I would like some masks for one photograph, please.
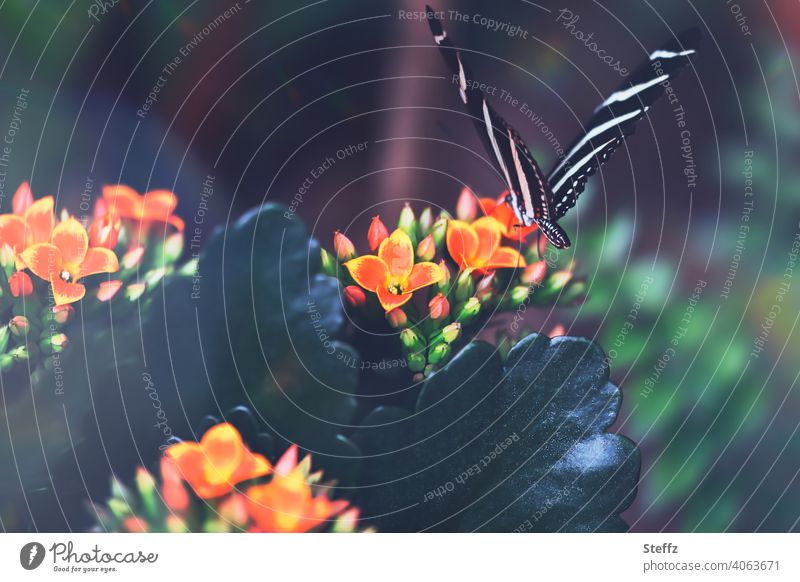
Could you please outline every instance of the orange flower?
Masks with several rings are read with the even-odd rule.
[[[323,495],[313,496],[309,481],[310,457],[297,465],[297,448],[293,445],[276,464],[274,476],[268,484],[252,486],[245,492],[248,512],[255,522],[255,531],[278,533],[303,533],[319,525],[344,510],[348,505],[347,500],[332,501]]]
[[[92,246],[101,247],[113,250],[116,246],[119,239],[119,235],[121,228],[121,220],[110,212],[92,222],[88,231],[90,242]]]
[[[53,230],[50,243],[37,243],[25,249],[21,254],[22,261],[37,276],[51,283],[56,305],[65,305],[82,299],[85,294],[85,286],[77,282],[83,277],[94,274],[116,272],[119,268],[116,255],[110,250],[103,248],[89,248],[87,232],[75,218],[70,217],[56,226]]]
[[[166,456],[161,458],[162,495],[167,506],[174,511],[183,512],[188,509],[190,501],[188,493],[183,484],[181,474],[173,460]]]
[[[500,223],[502,235],[509,239],[521,242],[525,240],[530,233],[534,232],[537,228],[535,224],[525,227],[521,225],[512,208],[505,201],[508,194],[507,191],[502,194],[496,200],[491,198],[480,198],[479,203],[485,215],[494,218]]]
[[[33,202],[29,201],[30,191],[21,186],[15,195],[12,203],[15,213],[0,215],[0,246],[7,245],[11,248],[17,258],[17,268],[21,270],[25,266],[19,262],[18,255],[28,247],[34,244],[48,242],[55,224],[54,207],[54,200],[52,196],[48,196]]]
[[[485,273],[500,268],[513,268],[525,266],[525,260],[515,248],[500,246],[502,227],[498,221],[490,217],[483,217],[470,224],[455,220],[449,220],[446,236],[446,245],[451,256],[458,264],[461,269],[473,269],[480,273]]]
[[[252,453],[244,444],[238,431],[230,423],[221,423],[208,430],[199,442],[183,442],[172,445],[165,451],[166,455],[173,460],[183,477],[201,498],[207,499],[221,496],[231,491],[235,484],[268,474],[273,470],[271,464],[261,455]]]
[[[184,221],[173,214],[178,202],[177,198],[173,192],[166,190],[152,190],[143,195],[139,195],[136,191],[125,185],[120,184],[103,186],[103,197],[108,205],[108,212],[113,215],[125,219],[130,219],[140,222],[143,230],[152,222],[170,224],[180,231],[184,229]]]
[[[388,312],[407,303],[411,298],[414,291],[440,281],[444,275],[437,264],[430,262],[421,262],[414,265],[414,251],[411,239],[402,230],[398,229],[380,243],[377,255],[366,255],[350,260],[344,264],[357,284],[369,291],[376,293],[384,310]]]

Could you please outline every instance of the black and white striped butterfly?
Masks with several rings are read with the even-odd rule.
[[[457,77],[461,98],[475,122],[488,150],[492,153],[509,191],[506,201],[513,209],[522,226],[535,224],[556,248],[568,248],[571,243],[565,231],[556,223],[568,210],[574,207],[588,180],[624,140],[634,132],[637,122],[644,117],[650,105],[665,93],[663,82],[674,77],[689,61],[689,55],[695,53],[700,36],[699,30],[691,29],[683,32],[650,55],[631,75],[629,79],[597,107],[583,134],[577,137],[549,173],[545,176],[520,135],[491,106],[464,63],[459,50],[448,38],[439,19],[428,18],[430,29],[448,66]],[[428,14],[435,12],[428,6]]]

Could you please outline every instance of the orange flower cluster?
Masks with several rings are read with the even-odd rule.
[[[321,473],[310,474],[311,460],[310,455],[298,464],[298,450],[296,444],[290,447],[274,467],[261,455],[251,452],[244,443],[239,432],[230,423],[221,423],[208,430],[199,442],[183,442],[172,445],[167,449],[161,466],[163,497],[168,507],[179,515],[186,514],[191,502],[183,482],[188,484],[198,497],[205,500],[218,500],[218,512],[232,523],[249,531],[286,533],[305,532],[320,526],[342,513],[349,506],[347,501],[332,501],[323,493],[314,493],[312,487],[321,477]],[[238,484],[271,475],[269,482],[252,485],[243,490],[236,488]]]
[[[33,285],[28,272],[49,283],[56,305],[66,305],[81,300],[87,291],[81,280],[89,275],[119,272],[120,264],[115,251],[124,221],[131,225],[130,232],[137,234],[122,262],[129,267],[132,259],[141,258],[143,251],[137,244],[153,223],[170,224],[181,231],[184,222],[173,213],[178,201],[173,193],[163,190],[152,191],[143,196],[124,185],[103,187],[103,198],[96,204],[94,219],[87,228],[73,217],[62,213],[62,220],[56,221],[53,196],[47,196],[35,201],[28,182],[19,187],[12,200],[12,213],[0,215],[0,256],[13,257],[16,272],[9,275],[9,285],[14,296],[25,296],[33,292]],[[108,300],[123,285],[118,281],[104,281],[98,295],[101,300]]]

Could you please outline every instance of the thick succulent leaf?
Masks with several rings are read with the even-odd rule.
[[[491,346],[481,343],[470,344],[425,383],[414,415],[408,417],[414,424],[405,430],[405,450],[385,465],[394,465],[394,475],[405,474],[398,493],[390,493],[391,484],[384,485],[380,496],[396,504],[383,509],[397,510],[385,525],[402,530],[485,531],[618,531],[627,527],[618,515],[629,505],[635,494],[640,459],[636,447],[626,438],[605,432],[614,423],[620,404],[619,390],[609,382],[604,353],[594,344],[584,339],[563,337],[552,340],[540,335],[531,335],[513,348],[504,366]],[[366,457],[360,485],[369,485],[382,474],[374,460]],[[383,450],[398,450],[391,442],[398,435],[386,434],[382,438]],[[373,433],[372,441],[381,440]]]
[[[334,340],[344,322],[338,281],[319,275],[319,248],[298,219],[286,220],[284,206],[267,204],[242,216],[233,226],[215,231],[199,258],[198,278],[175,275],[167,282],[162,300],[155,303],[148,315],[149,335],[162,339],[152,343],[147,357],[155,375],[191,409],[188,415],[197,419],[218,407],[222,410],[234,404],[247,403],[274,434],[278,442],[293,442],[312,452],[335,455],[340,448],[335,438],[351,420],[356,408],[354,393],[357,383],[356,355],[350,347]]]

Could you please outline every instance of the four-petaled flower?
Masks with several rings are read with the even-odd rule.
[[[49,242],[38,243],[28,247],[21,253],[22,262],[37,276],[50,282],[56,305],[65,305],[82,299],[86,291],[84,285],[78,282],[82,278],[94,274],[116,272],[119,268],[117,257],[113,252],[105,248],[89,247],[88,236],[83,226],[74,218],[70,217],[58,224],[53,230]]]
[[[467,269],[472,269],[479,273],[486,273],[501,268],[510,268],[525,267],[525,258],[514,248],[500,246],[502,229],[502,225],[495,219],[491,217],[482,217],[471,224],[453,219],[448,222],[446,237],[446,243],[449,253],[462,270]]]
[[[25,266],[20,259],[19,255],[28,247],[34,244],[48,242],[55,225],[54,206],[54,200],[52,196],[44,197],[34,202],[28,184],[24,183],[13,196],[12,207],[15,213],[0,215],[0,246],[7,245],[12,249],[15,257],[17,269],[23,269]]]
[[[410,300],[414,291],[438,282],[445,276],[440,267],[433,262],[421,262],[414,265],[414,251],[412,241],[404,231],[398,229],[380,243],[377,255],[364,255],[348,261],[344,265],[357,284],[369,291],[376,293],[381,305],[386,312],[401,306]]]
[[[218,497],[230,492],[237,483],[266,475],[272,472],[272,466],[262,455],[252,453],[245,445],[239,432],[230,423],[221,423],[208,430],[199,442],[182,442],[171,445],[165,453],[173,461],[178,470],[199,497],[206,499]]]

